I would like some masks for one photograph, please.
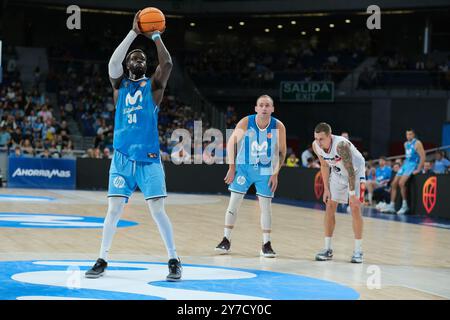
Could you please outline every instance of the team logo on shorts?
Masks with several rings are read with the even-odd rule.
[[[245,184],[246,180],[247,179],[243,176],[238,176],[237,178],[237,182],[240,186],[241,185]]]
[[[117,188],[122,189],[120,188],[124,188],[125,184],[125,181],[123,177],[119,176],[117,177],[115,177],[113,181],[113,185]]]

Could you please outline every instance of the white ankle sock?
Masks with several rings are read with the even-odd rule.
[[[354,251],[357,253],[363,252],[362,251],[362,239],[355,239],[355,247]]]
[[[325,249],[330,250],[328,249],[332,249],[331,244],[332,237],[325,237]]]
[[[230,228],[224,228],[224,237],[225,237],[229,240],[231,240],[231,233],[232,229]]]

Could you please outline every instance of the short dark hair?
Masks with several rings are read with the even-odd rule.
[[[318,124],[317,124],[314,130],[315,133],[318,133],[323,132],[328,135],[331,133],[331,127],[328,123],[322,122]]]
[[[147,57],[145,53],[142,49],[138,48],[131,50],[126,56],[126,57],[125,61],[128,62],[132,54],[136,52],[139,52],[143,54],[146,59]]]
[[[414,129],[412,128],[407,128],[406,131],[410,131],[414,133],[415,134],[416,133]]]
[[[384,156],[382,156],[378,159],[382,160],[387,161],[387,158]]]

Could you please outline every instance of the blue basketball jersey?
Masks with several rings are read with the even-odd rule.
[[[415,148],[415,146],[417,141],[418,140],[414,138],[414,139],[410,141],[412,142],[406,141],[404,145],[405,151],[406,161],[414,163],[419,163],[420,159],[420,157],[418,153]]]
[[[268,128],[259,128],[256,122],[256,115],[250,115],[248,118],[248,127],[238,153],[237,158],[237,164],[257,165],[263,167],[272,167],[272,162],[274,149],[277,142],[277,137],[276,133],[277,125],[277,119],[272,116]]]
[[[135,81],[128,79],[123,79],[119,88],[119,92],[116,106],[114,136],[113,145],[114,149],[119,151],[127,156],[130,160],[149,162],[160,162],[160,152],[158,126],[158,114],[159,108],[154,102],[152,97],[151,80],[145,77]]]

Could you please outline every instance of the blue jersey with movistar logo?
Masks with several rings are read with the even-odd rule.
[[[415,148],[415,146],[417,141],[418,140],[414,138],[413,140],[405,142],[404,146],[405,150],[406,161],[412,163],[419,163],[420,161],[420,157],[418,153]]]
[[[159,156],[159,150],[158,115],[159,107],[154,103],[152,95],[151,82],[149,78],[145,77],[135,81],[128,79],[123,79],[120,85],[118,97],[116,105],[115,122],[113,148],[126,155],[129,159],[137,161],[153,162],[160,161]]]
[[[275,145],[277,141],[276,131],[277,127],[277,119],[272,116],[269,125],[265,128],[259,128],[256,122],[256,115],[250,115],[248,118],[248,127],[243,140],[237,156],[237,164],[257,165],[264,167],[272,167],[272,160],[275,150]]]

